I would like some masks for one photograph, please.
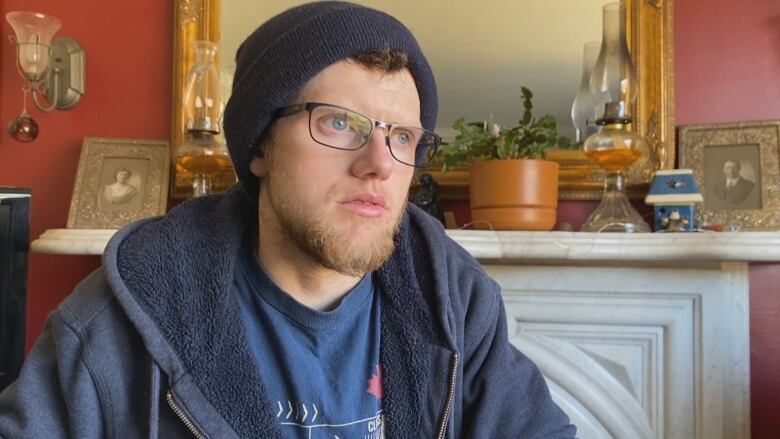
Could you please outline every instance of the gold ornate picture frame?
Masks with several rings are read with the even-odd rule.
[[[628,174],[628,192],[631,197],[643,197],[655,166],[665,169],[673,168],[676,155],[675,147],[673,6],[674,0],[624,0],[627,13],[627,34],[630,50],[638,71],[639,87],[635,120],[632,128],[642,134],[655,156],[656,165],[646,162],[637,163]],[[174,0],[174,31],[172,113],[172,151],[181,142],[184,133],[182,98],[186,73],[193,62],[193,54],[190,48],[192,42],[198,40],[221,41],[221,0]],[[603,172],[597,167],[591,165],[581,151],[566,151],[548,158],[561,164],[561,177],[559,183],[559,200],[599,200],[603,194]],[[429,168],[439,184],[442,198],[468,198],[468,170],[447,176]],[[184,170],[171,167],[171,188],[173,198],[186,198],[191,192],[191,178]],[[230,169],[217,177],[214,183],[215,190],[224,189],[235,180]]]
[[[697,219],[701,225],[718,224],[728,227],[733,226],[749,230],[780,230],[780,121],[753,122],[684,126],[679,129],[679,167],[692,169],[704,201],[697,211]]]
[[[108,138],[94,138],[86,137],[83,143],[67,223],[68,228],[112,229],[119,228],[133,221],[152,216],[161,215],[166,212],[169,179],[170,153],[168,142],[163,140],[151,140]]]

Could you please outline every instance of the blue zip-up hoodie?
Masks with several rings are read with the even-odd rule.
[[[146,220],[123,228],[110,242],[103,257],[103,266],[77,286],[49,317],[45,329],[29,355],[18,380],[0,394],[0,436],[11,438],[69,437],[80,438],[120,438],[141,437],[280,438],[258,371],[251,358],[235,295],[230,293],[240,240],[247,228],[257,226],[256,210],[237,186],[226,193],[185,202],[163,217]],[[543,377],[532,362],[508,343],[505,312],[498,287],[467,252],[447,237],[437,221],[410,204],[396,239],[396,250],[375,277],[383,300],[381,323],[385,426],[389,438],[571,438],[576,432],[564,413],[553,403]]]

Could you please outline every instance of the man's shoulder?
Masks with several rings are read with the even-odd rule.
[[[482,292],[486,289],[493,291],[498,291],[497,284],[485,271],[479,262],[458,242],[449,235],[439,221],[420,209],[413,209],[411,213],[416,221],[421,225],[419,231],[425,235],[424,241],[429,247],[430,263],[439,280],[447,284],[451,297],[457,296],[465,300],[476,291]]]
[[[745,178],[741,177],[738,180],[737,184],[746,187],[752,188],[755,184],[754,182]]]
[[[242,234],[247,221],[254,219],[253,215],[254,209],[241,193],[239,187],[235,186],[225,192],[209,196],[190,199],[176,206],[164,215],[140,220],[126,226],[116,233],[107,246],[104,262],[108,261],[109,272],[116,270],[118,265],[133,266],[143,263],[152,263],[168,266],[175,265],[181,261],[204,253],[218,245],[224,246],[230,240]]]
[[[97,316],[106,313],[113,313],[120,309],[116,305],[114,296],[107,281],[104,267],[100,267],[85,278],[75,287],[72,293],[61,302],[56,311],[68,326],[78,332],[94,321]]]
[[[475,268],[482,272],[481,267],[474,257],[448,234],[441,223],[434,217],[415,206],[410,209],[410,214],[415,222],[420,226],[417,232],[425,235],[425,241],[430,248],[429,252],[434,263],[447,262],[462,267],[466,267]]]

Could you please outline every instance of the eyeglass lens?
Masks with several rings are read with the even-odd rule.
[[[312,138],[320,144],[340,149],[351,150],[359,149],[368,142],[374,127],[374,122],[365,116],[342,108],[323,105],[310,110],[310,130]],[[392,125],[392,129],[388,135],[391,154],[399,161],[408,165],[415,166],[415,160],[418,149],[426,148],[426,154],[422,159],[425,165],[429,162],[435,152],[436,138],[433,134],[419,127],[412,127]]]

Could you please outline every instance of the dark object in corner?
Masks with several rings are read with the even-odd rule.
[[[29,241],[29,221],[30,189],[0,187],[0,392],[16,379],[23,362],[25,334],[25,315],[27,272],[27,260]]]
[[[439,205],[439,186],[430,173],[421,173],[418,178],[420,186],[412,197],[412,202],[423,210],[437,219],[444,225],[445,221],[443,213]]]

